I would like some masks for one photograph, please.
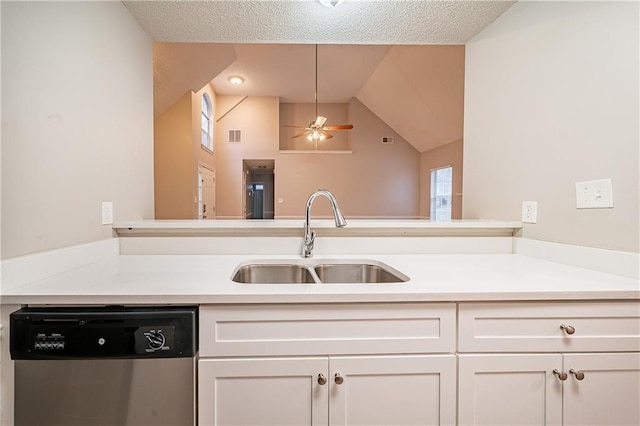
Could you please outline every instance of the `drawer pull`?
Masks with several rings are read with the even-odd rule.
[[[318,384],[320,385],[324,385],[327,383],[327,379],[325,375],[321,373],[319,373],[317,379]]]
[[[575,333],[575,329],[573,326],[569,325],[561,324],[560,327],[560,329],[564,331],[565,333],[569,335],[573,335]]]
[[[571,369],[569,370],[570,374],[574,375],[575,379],[580,381],[584,379],[585,376],[583,372],[579,370],[577,371],[573,369]]]
[[[553,372],[558,378],[560,381],[564,381],[567,380],[568,376],[566,372],[562,371],[557,370],[559,369],[554,369]]]
[[[341,385],[344,381],[344,380],[343,376],[339,373],[336,373],[334,379],[334,380],[337,385]]]

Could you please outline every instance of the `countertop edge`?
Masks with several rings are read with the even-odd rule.
[[[520,222],[508,221],[458,220],[443,222],[424,220],[368,220],[348,219],[346,228],[336,228],[333,220],[315,219],[311,221],[312,228],[321,236],[340,236],[344,237],[363,236],[461,236],[511,236],[523,226]],[[120,237],[143,236],[230,236],[301,236],[303,231],[303,219],[288,220],[213,220],[209,221],[187,220],[158,220],[118,222],[113,225],[114,232]]]
[[[394,295],[385,294],[367,295],[354,294],[348,295],[253,295],[31,295],[11,295],[3,296],[0,305],[17,305],[21,304],[38,305],[185,305],[248,304],[317,304],[374,303],[462,303],[485,302],[532,302],[539,301],[552,302],[619,301],[640,301],[640,289],[639,291],[547,292],[511,292],[461,293],[408,294]]]

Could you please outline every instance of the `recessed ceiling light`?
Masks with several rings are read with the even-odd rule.
[[[237,86],[237,85],[241,85],[244,81],[245,80],[241,77],[237,76],[230,76],[228,80],[231,84]]]
[[[329,7],[333,7],[332,8],[344,2],[344,0],[319,0],[319,2],[325,6]]]

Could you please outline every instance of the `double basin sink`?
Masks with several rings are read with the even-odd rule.
[[[409,281],[409,277],[381,262],[369,260],[322,260],[300,259],[291,261],[271,260],[263,260],[244,262],[237,267],[232,276],[232,280],[237,283],[250,284],[320,284],[389,283],[400,283]]]

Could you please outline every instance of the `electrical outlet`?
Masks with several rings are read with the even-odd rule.
[[[613,208],[612,179],[604,179],[602,180],[579,182],[576,183],[576,208],[579,209],[606,208]]]
[[[524,223],[537,223],[537,202],[533,201],[522,201],[522,217],[521,221]]]
[[[113,203],[111,202],[103,202],[102,205],[102,225],[114,224],[113,223]]]

